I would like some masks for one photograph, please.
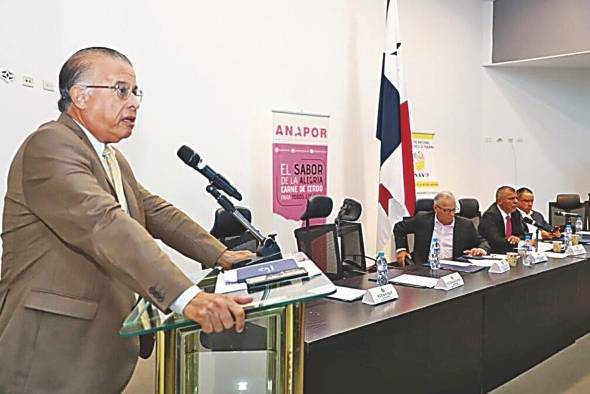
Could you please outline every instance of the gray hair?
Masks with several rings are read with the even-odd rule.
[[[71,106],[71,99],[69,91],[73,86],[81,82],[90,68],[92,63],[91,59],[91,55],[98,55],[107,56],[121,60],[132,66],[130,60],[123,54],[113,49],[104,47],[90,47],[79,50],[75,53],[65,62],[60,71],[59,76],[59,86],[60,98],[57,103],[59,111],[63,113]]]
[[[456,200],[454,195],[451,192],[447,191],[442,191],[438,193],[435,196],[433,201],[435,205],[439,206],[439,202],[444,199],[451,199]]]

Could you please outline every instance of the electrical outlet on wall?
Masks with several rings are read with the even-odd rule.
[[[29,87],[32,88],[34,87],[34,78],[29,76],[23,76],[22,82],[23,86]]]
[[[0,79],[4,80],[6,83],[10,83],[14,81],[15,77],[14,73],[12,71],[5,69],[0,69]]]
[[[42,85],[44,90],[53,92],[55,90],[55,86],[53,82],[47,80],[43,80]]]

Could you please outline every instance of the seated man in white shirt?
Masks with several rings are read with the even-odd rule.
[[[528,218],[535,222],[547,230],[552,229],[552,232],[540,229],[541,239],[546,240],[560,237],[560,232],[557,228],[553,230],[551,226],[545,219],[541,213],[532,209],[534,201],[534,195],[532,190],[526,187],[522,187],[517,190],[518,208],[523,219]],[[532,224],[525,223],[528,229],[528,232],[534,234],[533,237],[536,236],[537,227]]]
[[[407,234],[414,233],[414,250],[412,254],[413,261],[418,264],[423,264],[427,262],[432,238],[437,237],[441,246],[440,259],[447,259],[457,258],[463,255],[478,256],[487,254],[490,249],[488,242],[478,233],[473,223],[468,219],[454,215],[457,211],[456,200],[453,194],[449,192],[440,192],[434,197],[433,212],[421,213],[397,223],[394,227],[394,232],[396,248],[396,258],[399,265],[403,266],[409,254],[407,244]]]

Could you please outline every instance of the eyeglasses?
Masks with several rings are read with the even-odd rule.
[[[92,88],[113,89],[119,98],[124,100],[128,99],[131,94],[132,94],[136,97],[140,103],[143,97],[143,92],[140,88],[136,86],[133,88],[126,82],[121,81],[117,81],[114,86],[102,85],[79,85],[85,88]]]
[[[436,207],[442,211],[447,214],[455,213],[455,214],[459,212],[459,208],[458,207],[452,208],[443,208],[437,205],[434,206]]]

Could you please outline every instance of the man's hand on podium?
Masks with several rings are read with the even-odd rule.
[[[236,332],[242,332],[245,322],[245,313],[241,305],[252,302],[252,297],[248,296],[231,296],[220,294],[212,294],[200,292],[191,300],[183,310],[183,314],[186,318],[194,321],[200,324],[205,333],[220,332],[235,327]]]
[[[256,257],[256,254],[250,251],[244,250],[234,251],[226,250],[219,258],[217,261],[217,265],[221,266],[224,269],[231,269],[233,264],[247,259],[252,259]]]

